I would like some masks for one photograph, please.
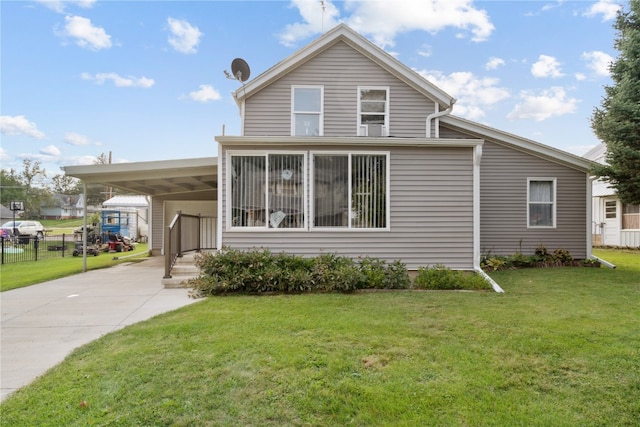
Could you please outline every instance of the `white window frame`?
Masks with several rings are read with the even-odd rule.
[[[386,231],[390,230],[391,213],[390,204],[390,152],[386,151],[310,151],[310,166],[309,171],[310,187],[308,224],[311,230],[337,232],[335,231],[351,232],[355,231],[357,232]],[[386,220],[385,227],[365,228],[352,226],[353,221],[352,196],[352,183],[350,179],[348,189],[348,196],[349,204],[347,225],[338,227],[324,226],[315,226],[315,183],[314,179],[315,173],[315,156],[348,156],[348,176],[351,177],[352,173],[352,158],[359,155],[384,156],[386,160],[385,175],[385,198]]]
[[[296,135],[296,118],[298,113],[299,114],[318,115],[318,135],[309,135],[312,136],[324,136],[324,85],[291,85],[291,136],[305,136],[303,135]],[[320,89],[320,111],[295,110],[295,94],[297,89]]]
[[[384,121],[382,128],[381,136],[389,136],[389,122],[390,100],[390,86],[357,86],[357,136],[369,136],[368,127],[366,124],[362,124],[362,98],[361,94],[363,90],[382,90],[386,91]]]
[[[226,176],[225,180],[226,187],[225,191],[226,195],[226,230],[231,231],[292,232],[298,232],[308,230],[309,219],[308,200],[308,172],[309,168],[308,155],[307,151],[294,150],[278,151],[280,150],[258,151],[233,150],[226,153]],[[303,155],[302,176],[303,174],[302,191],[303,208],[302,210],[303,218],[302,226],[294,228],[286,228],[270,227],[267,219],[264,225],[252,226],[233,226],[233,220],[232,192],[231,161],[232,157],[239,157],[243,156],[252,157],[257,157],[261,156],[265,157],[265,184],[269,181],[269,155]],[[269,186],[264,184],[265,209],[265,218],[268,218],[269,206]]]
[[[553,177],[529,177],[527,180],[527,192],[526,215],[526,223],[528,229],[555,229],[557,226],[556,216],[557,206],[557,178]],[[552,225],[530,225],[530,206],[534,204],[538,205],[541,204],[547,204],[551,205]],[[539,182],[537,181],[546,182],[552,182],[552,202],[535,202],[531,201],[531,196],[530,192],[531,188],[531,182]]]

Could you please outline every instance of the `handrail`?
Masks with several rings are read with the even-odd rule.
[[[172,278],[171,271],[177,260],[183,253],[191,251],[200,251],[203,249],[215,249],[216,223],[217,217],[187,214],[177,211],[176,215],[166,229],[164,235],[164,248],[165,266],[164,279]]]

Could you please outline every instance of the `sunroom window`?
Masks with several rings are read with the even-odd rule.
[[[358,87],[358,135],[374,137],[377,136],[388,136],[389,123],[388,122],[389,115],[388,111],[389,97],[389,89],[386,87]]]
[[[555,179],[539,178],[528,178],[528,227],[555,227],[556,196]]]
[[[304,186],[305,155],[301,154],[268,154],[263,155],[234,155],[230,156],[231,227],[253,227],[278,229],[301,228],[305,227]]]
[[[323,86],[292,86],[292,136],[323,136]]]
[[[384,154],[315,154],[313,158],[313,226],[317,228],[330,227],[359,229],[382,228],[388,227],[388,206],[387,202],[388,186],[387,168],[388,156]]]

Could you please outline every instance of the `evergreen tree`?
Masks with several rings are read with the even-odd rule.
[[[616,190],[621,201],[628,204],[640,204],[640,0],[630,0],[629,11],[620,11],[614,24],[617,34],[614,46],[620,53],[611,65],[610,70],[614,86],[605,86],[605,93],[600,108],[595,109],[591,119],[591,124],[595,133],[607,146],[607,165],[596,167],[593,173],[607,179]]]

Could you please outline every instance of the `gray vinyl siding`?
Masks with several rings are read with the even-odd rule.
[[[483,254],[508,255],[520,251],[524,254],[533,254],[539,244],[543,245],[551,252],[559,248],[567,249],[574,258],[586,258],[586,238],[587,186],[585,173],[564,166],[532,155],[491,142],[484,142],[481,164],[481,234],[480,249]],[[556,229],[527,228],[527,177],[557,178]]]
[[[305,256],[315,256],[322,253],[332,253],[352,257],[371,256],[389,261],[402,260],[411,271],[426,265],[444,264],[454,269],[473,269],[473,203],[472,148],[452,148],[434,147],[424,148],[390,147],[390,229],[377,231],[347,230],[332,231],[326,230],[285,231],[269,230],[262,231],[226,230],[226,204],[223,208],[223,245],[243,250],[265,247],[276,253],[284,251]],[[223,177],[226,177],[226,150],[222,147],[219,164],[223,169]],[[312,148],[298,147],[290,150],[303,149],[321,152],[322,146]],[[226,194],[226,179],[222,179],[220,195]],[[345,147],[340,150],[357,151],[352,147]],[[330,151],[335,151],[336,147],[324,147]],[[380,151],[377,147],[370,151]]]
[[[245,111],[244,136],[282,136],[291,134],[291,85],[324,85],[324,136],[357,136],[357,86],[388,86],[390,90],[389,113],[389,135],[399,137],[425,137],[425,127],[426,117],[434,111],[434,102],[407,85],[372,61],[343,42],[339,42],[252,96],[246,100]]]

